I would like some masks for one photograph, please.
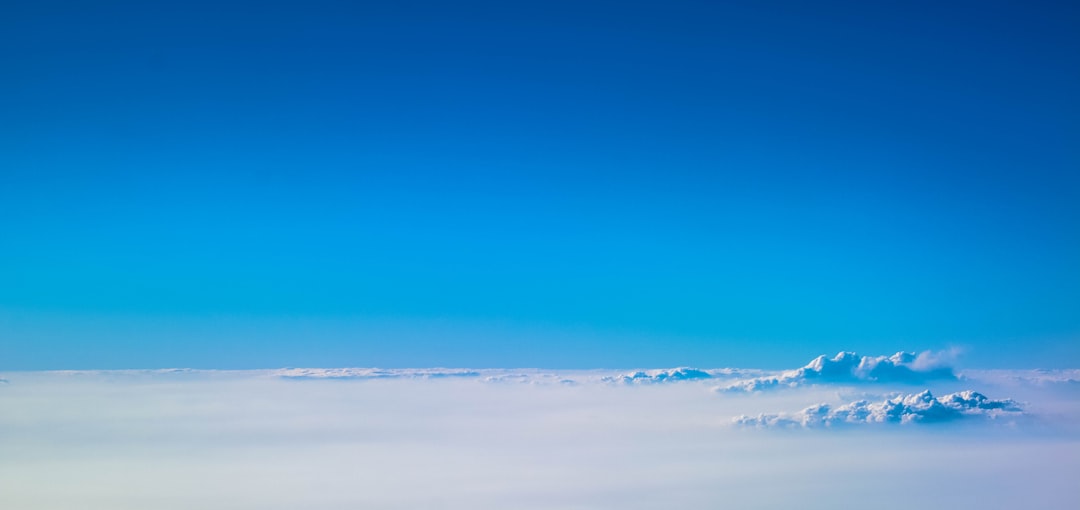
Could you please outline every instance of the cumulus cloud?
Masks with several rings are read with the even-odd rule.
[[[968,390],[935,398],[929,390],[918,393],[905,395],[875,403],[864,400],[855,401],[838,407],[822,404],[810,406],[795,414],[760,414],[756,416],[738,416],[732,421],[739,426],[768,428],[775,427],[800,428],[832,427],[843,425],[892,423],[897,424],[936,423],[975,418],[992,419],[1021,416],[1023,412],[1018,403],[1012,400],[993,400],[980,393]]]
[[[944,363],[947,357],[929,351],[918,354],[910,352],[898,352],[890,356],[861,356],[853,352],[841,352],[830,359],[822,354],[803,367],[776,375],[744,379],[719,388],[717,390],[735,392],[750,392],[785,387],[795,387],[807,384],[824,383],[895,382],[915,384],[936,379],[957,379],[953,369]]]

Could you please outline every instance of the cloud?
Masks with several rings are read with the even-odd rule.
[[[482,382],[497,383],[550,384],[570,385],[582,383],[593,383],[644,384],[740,377],[744,378],[761,375],[762,371],[730,368],[712,369],[707,370],[687,367],[652,369],[620,373],[593,370],[583,371],[555,371],[535,369],[467,369],[433,368],[392,369],[372,368],[290,368],[265,371],[272,376],[292,380],[317,380],[340,379],[358,380],[377,379],[408,379],[475,378]]]
[[[0,508],[131,510],[185,510],[193,507],[282,509],[303,507],[405,509],[417,508],[538,510],[595,508],[648,509],[670,506],[787,508],[834,500],[839,484],[850,501],[871,501],[882,510],[910,509],[910,498],[881,498],[899,486],[919,488],[921,508],[941,510],[971,506],[972,493],[956,487],[980,486],[978,496],[997,508],[1073,509],[1076,505],[1073,479],[1060,475],[1080,471],[1080,411],[1075,394],[1025,386],[1023,416],[1009,403],[964,393],[936,399],[952,419],[975,422],[973,427],[849,425],[859,433],[754,434],[729,424],[733,416],[801,409],[818,402],[832,403],[825,415],[861,398],[876,404],[852,405],[848,414],[871,416],[885,396],[834,398],[838,388],[825,386],[738,395],[708,391],[719,381],[766,374],[703,369],[711,378],[668,383],[677,370],[643,370],[650,377],[628,385],[602,381],[630,370],[470,369],[291,369],[290,375],[379,376],[357,382],[282,378],[282,370],[228,371],[0,372],[11,384],[0,389]],[[956,381],[935,381],[926,384],[935,397],[955,391]],[[995,414],[1022,427],[985,427],[981,416]],[[903,416],[928,405],[901,400]],[[1018,397],[1019,393],[986,389],[985,395]],[[581,382],[573,387],[556,383],[562,378]],[[665,373],[664,382],[638,384]],[[429,376],[471,372],[481,375]]]
[[[777,427],[796,428],[832,427],[844,425],[889,423],[896,424],[938,423],[973,418],[992,419],[1021,416],[1024,412],[1014,400],[992,400],[981,394],[970,390],[949,394],[936,399],[929,390],[918,393],[905,395],[875,403],[864,400],[855,401],[835,408],[827,404],[820,404],[808,407],[795,414],[761,414],[757,416],[738,416],[732,421],[738,426],[769,428]]]
[[[288,368],[270,371],[271,376],[289,380],[364,380],[387,379],[444,379],[448,378],[474,380],[487,383],[547,385],[551,384],[566,385],[578,384],[578,380],[590,380],[588,374],[575,374],[573,379],[564,374],[534,369],[471,369],[425,368],[392,369],[370,368]],[[598,375],[592,375],[591,380],[597,379]]]
[[[1080,386],[1080,369],[1034,369],[1030,370],[964,370],[965,378],[991,381],[999,383],[1031,385],[1043,387],[1064,386]]]
[[[612,383],[632,384],[637,383],[654,383],[709,379],[715,377],[711,373],[700,369],[685,367],[677,367],[679,368],[650,370],[646,371],[637,371],[615,376],[607,376],[600,379],[605,382]]]
[[[551,384],[572,385],[579,384],[576,380],[552,373],[507,372],[505,373],[496,373],[489,375],[485,375],[481,380],[486,383],[499,383],[522,384],[545,385]]]
[[[803,367],[776,375],[741,380],[716,389],[721,391],[738,392],[750,392],[785,387],[795,387],[807,384],[826,383],[897,382],[916,384],[935,379],[957,379],[953,369],[943,362],[951,357],[927,351],[919,354],[908,352],[898,352],[891,356],[861,356],[853,352],[840,352],[831,359],[822,354]]]
[[[393,379],[402,378],[425,379],[456,377],[477,377],[481,375],[479,371],[464,369],[450,369],[440,368],[418,369],[390,369],[368,368],[289,368],[275,371],[273,375],[287,379]]]

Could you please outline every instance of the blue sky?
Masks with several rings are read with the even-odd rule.
[[[560,368],[691,365],[790,366],[820,353],[851,349],[872,353],[960,347],[974,366],[1077,366],[1080,362],[1080,52],[1080,8],[1059,3],[678,2],[361,3],[357,2],[15,2],[0,10],[0,369],[321,366],[540,366]]]

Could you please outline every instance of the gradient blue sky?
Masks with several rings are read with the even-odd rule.
[[[0,369],[327,366],[791,366],[824,351],[963,348],[969,366],[1080,366],[1080,6],[1070,2],[229,2],[60,2],[15,0],[0,8]]]

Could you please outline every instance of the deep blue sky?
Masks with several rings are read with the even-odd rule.
[[[972,366],[1080,366],[1080,8],[1072,2],[380,2],[53,2],[15,0],[0,5],[0,369],[321,366],[791,366],[820,353],[852,348],[869,354],[959,346]]]

